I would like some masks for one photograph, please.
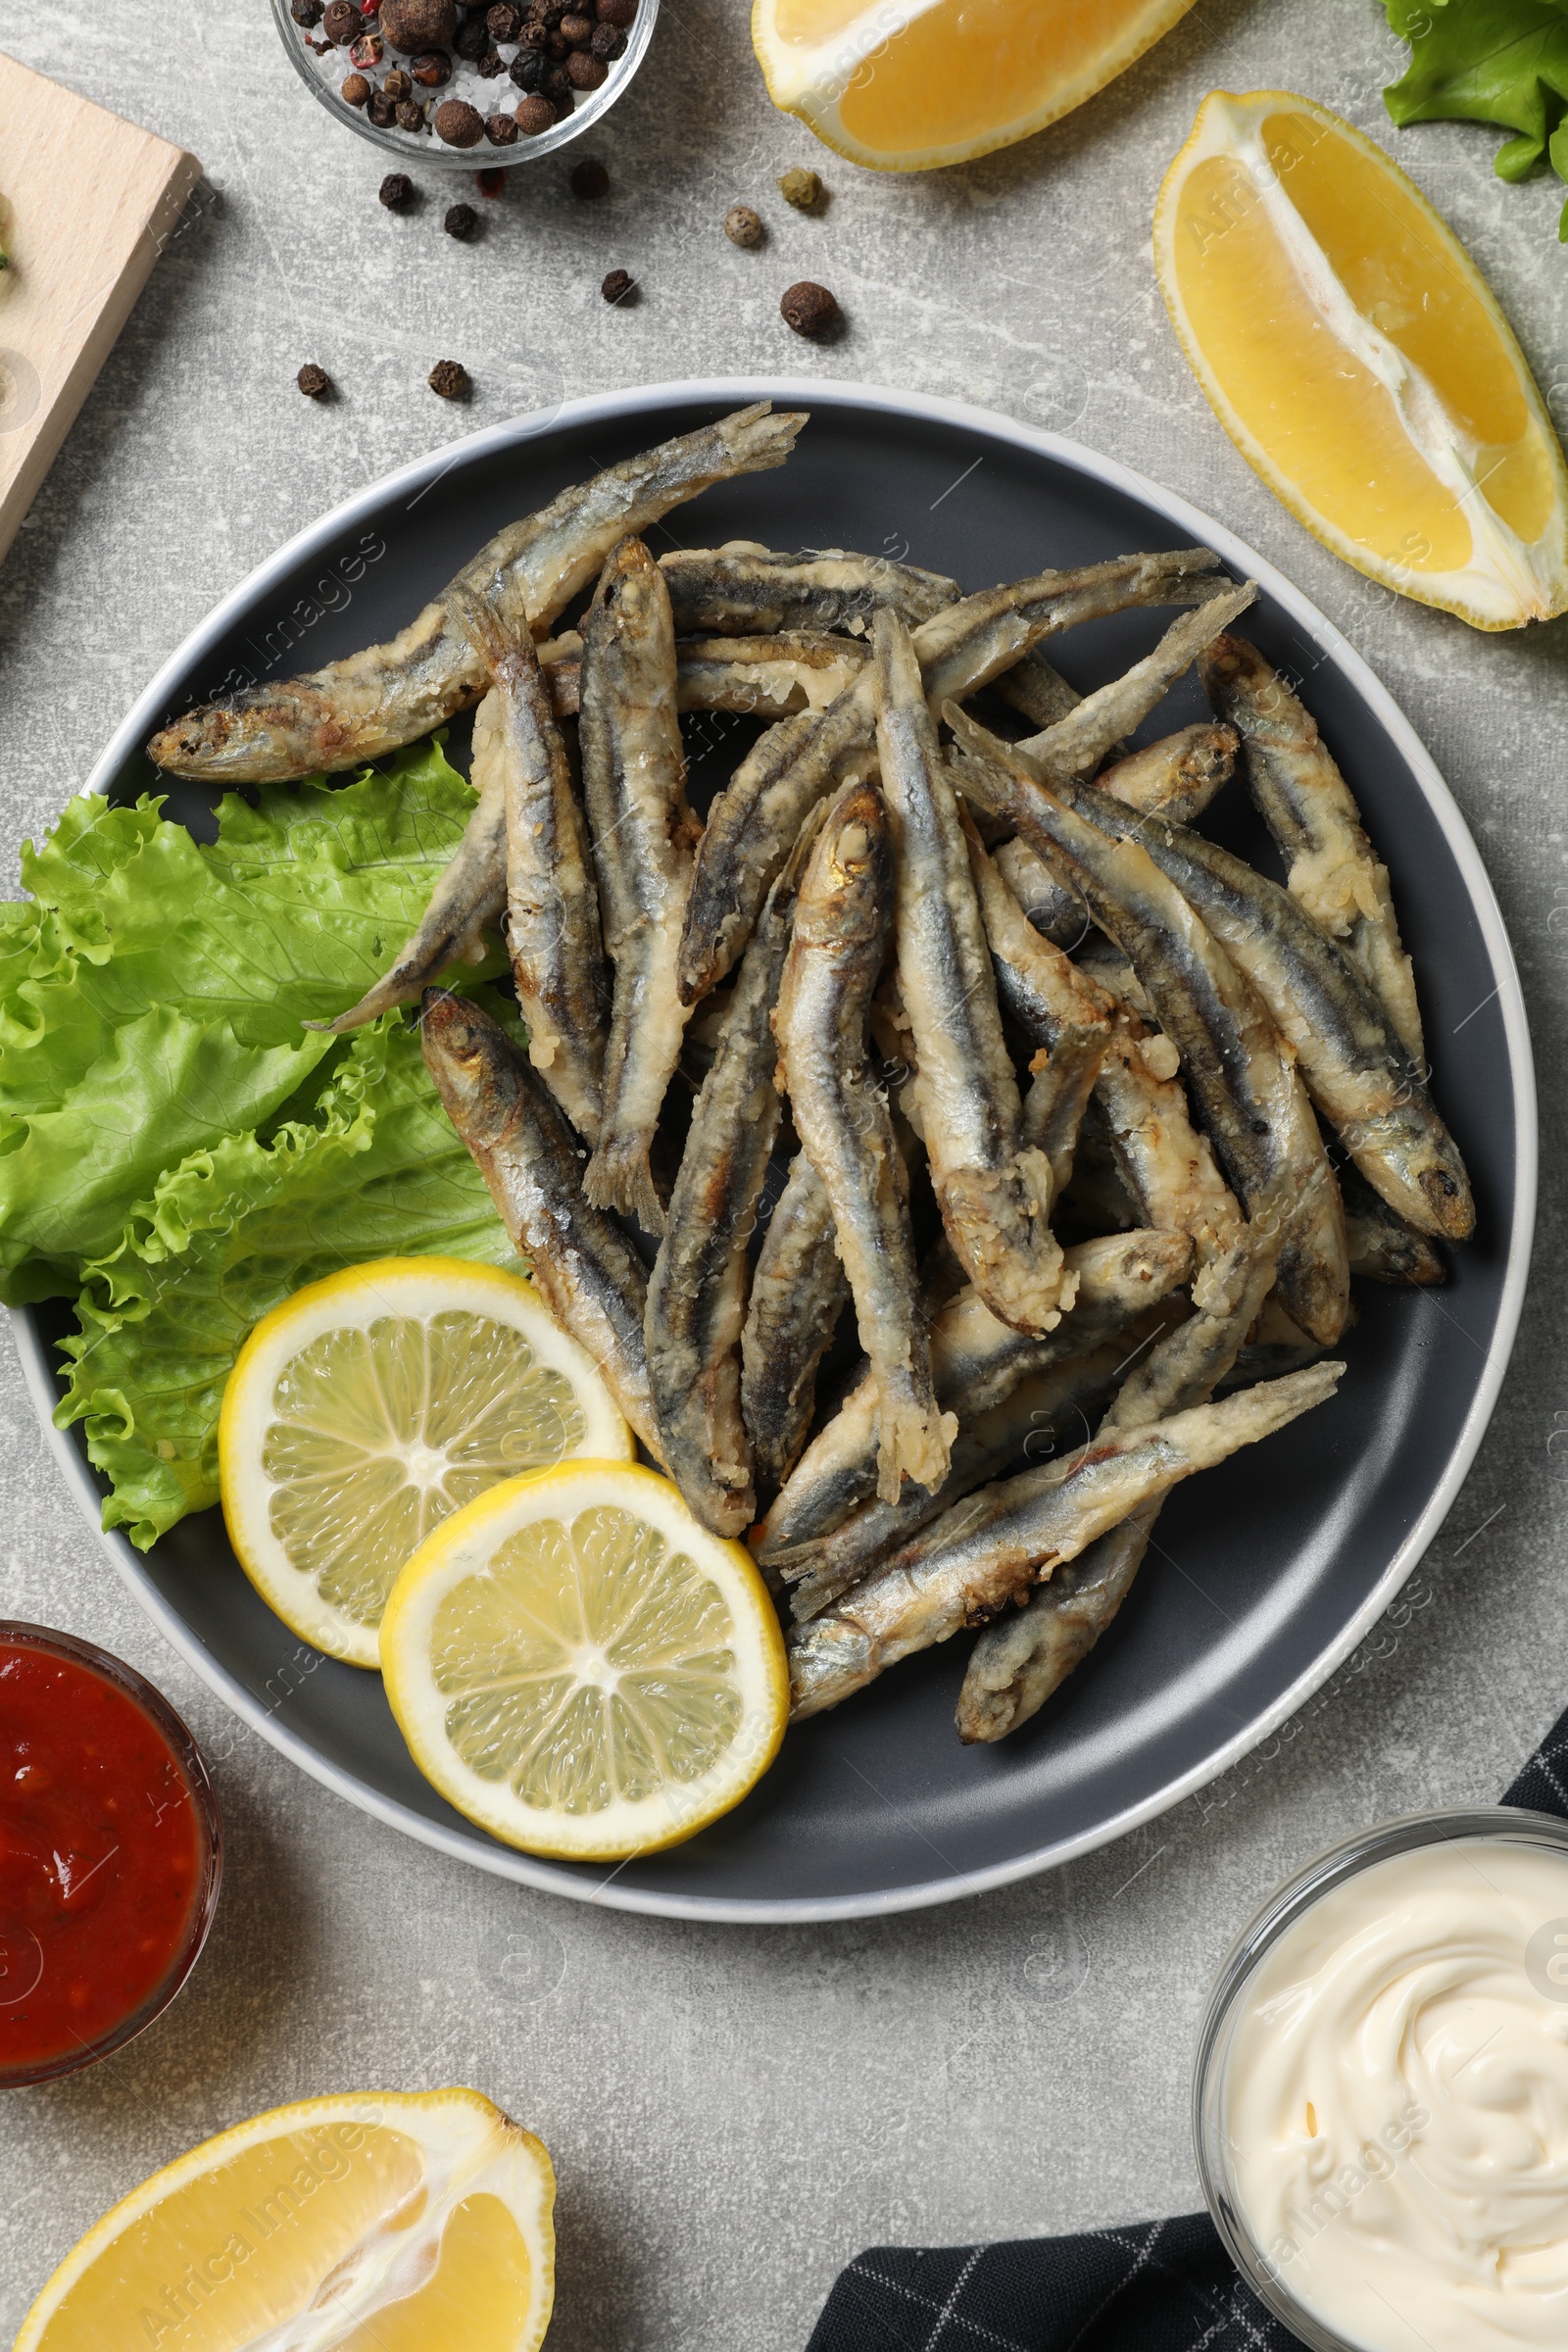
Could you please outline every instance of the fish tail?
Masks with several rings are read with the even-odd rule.
[[[583,1179],[584,1194],[591,1205],[603,1209],[612,1209],[633,1218],[643,1231],[662,1238],[666,1228],[666,1209],[652,1177],[646,1145],[635,1138],[606,1137],[590,1158]]]

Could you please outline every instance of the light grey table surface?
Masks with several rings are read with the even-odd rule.
[[[1204,1986],[1233,1931],[1272,1884],[1328,1839],[1387,1813],[1495,1795],[1568,1695],[1558,1522],[1568,1463],[1559,1160],[1568,1099],[1565,623],[1496,639],[1395,598],[1339,564],[1289,518],[1231,449],[1178,354],[1152,276],[1147,231],[1156,183],[1210,86],[1301,88],[1380,136],[1438,203],[1486,270],[1541,376],[1568,396],[1568,257],[1554,240],[1558,183],[1504,188],[1483,128],[1391,129],[1379,94],[1402,59],[1374,0],[1206,0],[1128,75],[1053,131],[968,169],[900,179],[858,173],[769,108],[751,56],[743,0],[666,0],[650,62],[590,147],[612,173],[607,203],[574,202],[561,162],[516,174],[467,248],[441,235],[437,204],[402,220],[374,201],[383,159],[319,114],[282,57],[261,0],[220,0],[172,15],[124,0],[0,1],[0,47],[196,150],[207,175],[0,572],[0,773],[5,887],[157,664],[251,566],[340,496],[460,432],[556,397],[689,375],[777,369],[932,390],[1059,427],[1185,493],[1275,560],[1362,649],[1427,741],[1475,831],[1502,903],[1524,977],[1542,1083],[1544,1195],[1530,1300],[1502,1403],[1454,1512],[1388,1622],[1270,1748],[1138,1836],[1032,1885],[878,1925],[745,1931],[627,1917],[529,1893],[440,1859],[341,1804],[231,1721],[122,1591],[43,1448],[8,1335],[0,1333],[0,1609],[89,1634],[159,1681],[214,1756],[228,1827],[228,1880],[210,1950],[179,2003],[121,2059],[59,2086],[9,2094],[0,2126],[0,2336],[89,2222],[159,2163],[252,2111],[323,2089],[474,2083],[544,2136],[560,2173],[558,2347],[800,2347],[835,2270],[859,2247],[1116,2226],[1198,2202],[1186,2119],[1190,2052]],[[783,328],[777,296],[801,274],[829,283],[849,317],[844,340],[819,351]],[[822,219],[792,215],[774,181],[793,163],[818,166],[832,193]],[[457,414],[423,384],[437,357],[465,360],[477,392]],[[743,254],[719,230],[737,199],[763,212],[768,245]],[[318,409],[292,383],[306,359],[327,367],[343,399]],[[616,265],[642,281],[637,308],[607,308],[598,283]]]

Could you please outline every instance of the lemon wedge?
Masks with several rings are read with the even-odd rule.
[[[410,1562],[394,1591],[381,1627],[381,1657],[389,1700],[417,1766],[455,1807],[507,1843],[555,1858],[615,1860],[681,1842],[738,1803],[774,1759],[790,1702],[783,1642],[774,1607],[746,1548],[703,1529],[669,1480],[621,1461],[579,1461],[494,1489],[438,1528]]]
[[[1568,472],[1549,417],[1516,340],[1473,260],[1418,189],[1378,146],[1329,110],[1288,91],[1214,92],[1200,106],[1193,133],[1166,173],[1154,215],[1155,269],[1180,343],[1219,419],[1263,480],[1323,543],[1372,579],[1492,631],[1568,609]]]
[[[54,2274],[24,2322],[14,2352],[100,2352],[138,2344],[160,2352],[230,2352],[286,2344],[332,2352],[534,2352],[545,2334],[554,2296],[553,2172],[546,2148],[474,2090],[322,2097],[272,2110],[206,2141],[158,2173],[105,2215]]]
[[[332,1655],[371,1669],[378,1664],[377,1628],[394,1580],[434,1527],[496,1484],[574,1455],[631,1459],[636,1444],[587,1352],[556,1325],[531,1283],[499,1268],[433,1256],[368,1262],[301,1290],[259,1323],[241,1351],[224,1393],[219,1439],[220,1496],[233,1548],[252,1583],[294,1633]]]
[[[1086,101],[1162,36],[1194,5],[1191,0],[754,0],[753,42],[773,103],[804,121],[828,146],[858,165],[891,171],[923,170],[967,161],[1028,136]]]

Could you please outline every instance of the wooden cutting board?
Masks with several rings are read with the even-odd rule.
[[[0,240],[11,265],[0,276],[0,560],[4,555],[199,177],[202,166],[191,155],[0,54]]]

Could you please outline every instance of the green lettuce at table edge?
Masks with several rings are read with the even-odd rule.
[[[219,1499],[217,1439],[222,1393],[241,1345],[257,1322],[299,1288],[350,1265],[384,1256],[446,1254],[518,1268],[481,1176],[448,1121],[425,1070],[416,1032],[394,1013],[360,1033],[322,1095],[316,1123],[288,1123],[267,1145],[248,1135],[192,1154],[159,1181],[151,1200],[131,1215],[118,1249],[87,1268],[77,1310],[78,1331],[61,1345],[71,1366],[57,1424],[85,1423],[89,1457],[113,1484],[102,1510],[105,1528],[123,1527],[142,1550],[182,1517]]]
[[[1559,176],[1568,179],[1568,126],[1562,122],[1568,103],[1568,8],[1558,0],[1385,0],[1391,28],[1411,44],[1411,59],[1404,75],[1384,91],[1388,112],[1396,124],[1443,119],[1482,121],[1516,132],[1496,153],[1494,168],[1502,178],[1516,182],[1536,171],[1547,156]],[[1567,204],[1559,220],[1559,237],[1568,240]]]
[[[329,1017],[353,1004],[414,930],[473,808],[473,792],[433,740],[341,785],[318,778],[222,799],[216,843],[200,844],[148,799],[122,808],[86,795],[72,802],[47,841],[24,852],[22,876],[33,899],[7,906],[0,930],[0,1297],[12,1303],[75,1289],[84,1263],[113,1251],[134,1205],[150,1197],[159,1174],[204,1147],[265,1127],[291,1103],[339,1041],[300,1027],[304,1017]]]

